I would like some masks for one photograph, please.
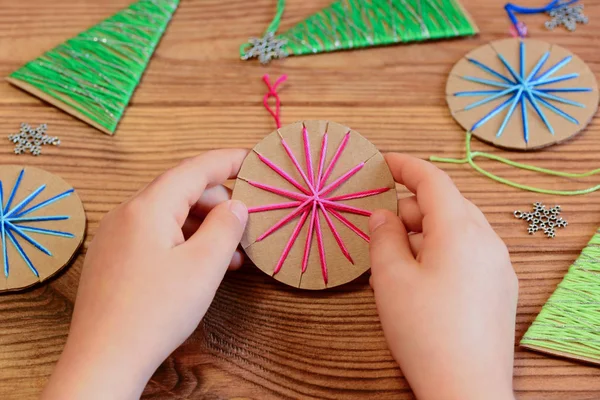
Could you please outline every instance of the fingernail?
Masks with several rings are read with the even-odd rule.
[[[387,219],[385,213],[381,211],[375,211],[371,216],[369,219],[369,227],[370,233],[374,232],[385,223]]]
[[[232,200],[229,205],[229,209],[238,219],[242,225],[245,225],[247,221],[248,217],[248,210],[245,204],[242,202],[238,200]]]

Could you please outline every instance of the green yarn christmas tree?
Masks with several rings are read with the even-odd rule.
[[[140,0],[95,26],[49,51],[11,74],[7,80],[16,86],[52,104],[108,134],[113,134],[150,59],[178,5],[179,0]]]
[[[541,311],[520,342],[521,346],[542,352],[589,362],[600,365],[600,228],[592,238],[544,306]]]
[[[399,43],[473,35],[477,33],[478,29],[463,7],[455,0],[339,0],[296,25],[284,33],[276,34],[284,10],[285,0],[278,0],[276,15],[262,38],[254,38],[240,47],[241,59],[259,58],[262,63],[268,63],[271,59],[294,55],[313,54],[317,53]]]

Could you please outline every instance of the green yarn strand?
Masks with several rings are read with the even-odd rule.
[[[600,228],[575,262],[570,268],[563,280],[558,286],[522,339],[520,345],[543,351],[579,358],[598,363],[600,362],[600,295]]]
[[[538,188],[518,183],[498,176],[482,168],[475,162],[475,158],[479,157],[497,161],[516,168],[553,176],[566,178],[579,179],[595,175],[600,174],[600,168],[590,171],[582,173],[571,173],[552,170],[512,161],[508,159],[492,154],[484,152],[472,151],[471,144],[472,134],[467,131],[466,138],[466,157],[462,159],[446,158],[431,156],[430,161],[434,162],[460,164],[468,164],[479,173],[497,182],[519,189],[542,194],[568,196],[581,195],[591,193],[600,190],[600,184],[584,189],[567,191]]]
[[[268,27],[265,33],[270,33],[268,32],[276,33],[279,28],[284,11],[285,7],[285,0],[278,0],[276,13],[272,21]]]
[[[178,5],[178,0],[141,0],[86,31],[58,46],[11,74],[10,78],[23,82],[66,105],[113,134],[145,69],[171,18]]]

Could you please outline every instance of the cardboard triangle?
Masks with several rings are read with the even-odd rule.
[[[178,5],[179,0],[140,0],[98,24],[50,50],[38,58],[29,62],[9,76],[7,80],[14,85],[45,101],[108,134],[113,134],[145,70],[150,59]]]

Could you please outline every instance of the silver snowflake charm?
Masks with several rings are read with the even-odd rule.
[[[267,64],[273,59],[283,58],[287,56],[284,46],[287,44],[287,40],[276,37],[274,32],[268,32],[261,38],[254,37],[249,39],[249,45],[252,47],[241,56],[242,60],[247,60],[251,58],[258,58],[262,64]]]
[[[578,5],[571,7],[567,5],[562,5],[548,11],[548,15],[553,18],[545,23],[545,27],[550,30],[551,30],[563,24],[568,31],[575,31],[577,23],[586,24],[589,22],[588,17],[583,14],[584,5]]]
[[[56,146],[60,145],[60,139],[57,137],[46,136],[47,124],[42,124],[34,129],[28,124],[22,122],[19,134],[8,135],[8,139],[15,144],[14,153],[17,154],[22,154],[28,152],[35,156],[41,155],[42,145],[52,145]]]
[[[518,210],[513,212],[515,217],[529,222],[528,232],[530,235],[534,234],[541,229],[548,238],[554,238],[556,235],[556,228],[565,228],[568,224],[567,221],[560,217],[561,207],[558,205],[548,209],[541,202],[533,203],[533,208],[532,212],[522,212]]]

